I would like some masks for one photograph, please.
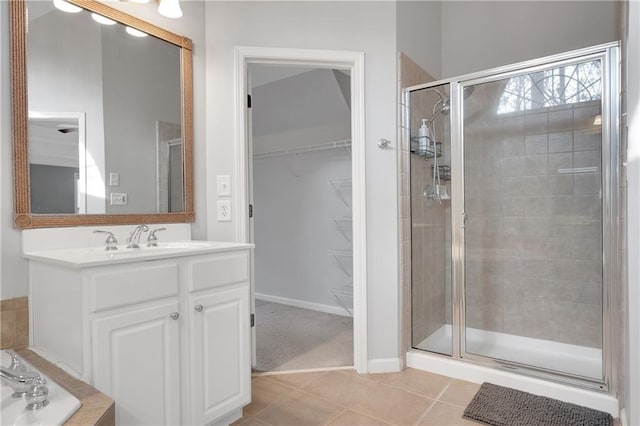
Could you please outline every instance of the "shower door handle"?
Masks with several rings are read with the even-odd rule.
[[[460,228],[464,229],[466,224],[466,218],[467,216],[465,212],[461,212],[462,218],[462,226],[461,224]]]

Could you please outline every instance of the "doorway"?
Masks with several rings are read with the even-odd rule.
[[[274,371],[353,366],[353,303],[352,270],[351,162],[350,77],[348,71],[324,68],[253,64],[248,68],[251,85],[251,115],[252,174],[253,216],[254,266],[257,371]]]
[[[268,223],[260,230],[260,221],[255,217],[267,218],[270,210],[257,204],[272,203],[271,215],[285,224],[287,214],[301,213],[298,208],[279,209],[277,194],[286,195],[286,191],[273,191],[267,193],[267,201],[260,201],[266,181],[261,178],[258,185],[256,173],[270,173],[284,185],[286,181],[317,185],[321,182],[333,192],[333,196],[339,202],[346,201],[345,211],[331,213],[325,218],[333,224],[334,241],[342,237],[343,243],[332,251],[327,249],[322,257],[333,262],[333,272],[345,275],[342,281],[329,279],[330,289],[312,289],[323,301],[307,300],[292,306],[296,298],[276,293],[275,298],[260,292],[260,271],[275,276],[271,262],[262,262],[261,251],[267,258],[280,250],[256,249],[252,261],[252,313],[256,314],[257,326],[252,329],[253,356],[252,365],[260,367],[257,351],[256,329],[260,330],[260,309],[267,303],[275,304],[266,310],[275,314],[276,308],[291,312],[303,308],[303,315],[337,316],[339,321],[348,321],[353,337],[352,364],[358,372],[366,372],[366,260],[365,239],[364,148],[363,55],[358,52],[345,52],[237,47],[236,52],[236,94],[238,122],[242,126],[237,135],[238,165],[238,179],[237,192],[238,240],[260,244],[259,238],[277,235]],[[252,86],[249,81],[252,69],[257,64],[263,67],[297,70],[289,79],[304,79],[314,76],[324,78],[331,77],[344,105],[348,105],[347,138],[325,137],[322,142],[302,135],[289,135],[294,142],[290,145],[273,143],[261,146],[252,143],[253,106],[257,101],[250,97]],[[306,253],[307,262],[313,260],[313,256],[279,237],[279,244],[290,253],[277,261],[281,264],[296,262],[296,253]],[[290,220],[280,233],[300,239],[309,237]],[[317,173],[323,164],[332,164],[329,169],[341,169],[341,173],[332,179],[322,179]],[[284,363],[284,369],[301,369],[326,368],[330,365],[315,365],[310,356],[308,364]],[[310,207],[313,203],[303,185],[296,188],[305,194],[292,201]],[[292,122],[290,127],[304,128],[303,118]],[[263,131],[264,143],[274,133],[272,129]],[[351,236],[350,262],[345,260],[348,244]],[[351,217],[351,230],[344,222],[347,217]],[[272,163],[285,162],[287,166],[279,167]],[[351,274],[352,285],[343,269]],[[306,247],[316,249],[311,240]],[[350,180],[351,194],[345,188]],[[350,154],[350,161],[344,159],[345,154]],[[299,321],[289,320],[290,325]],[[300,350],[308,354],[314,351]],[[298,302],[303,298],[298,294]]]

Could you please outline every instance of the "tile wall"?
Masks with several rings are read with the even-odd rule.
[[[465,209],[467,214],[466,235],[466,318],[469,327],[598,348],[602,347],[602,262],[601,157],[600,126],[593,123],[600,112],[600,101],[498,115],[493,108],[487,108],[496,91],[495,83],[478,86],[465,108]],[[573,174],[570,169],[592,167],[598,171]]]
[[[424,195],[425,187],[434,185],[433,168],[434,161],[419,155],[410,154],[411,172],[410,176],[411,196],[412,301],[413,328],[412,333],[413,346],[417,346],[426,338],[445,324],[451,323],[451,278],[450,274],[451,256],[451,216],[450,201],[432,201],[428,204]],[[435,104],[441,99],[435,91],[422,90],[411,93],[411,135],[417,135],[421,120],[432,116]],[[435,140],[442,143],[442,155],[438,160],[438,164],[451,166],[449,115],[438,114],[432,123],[436,133]],[[440,85],[437,89],[448,97],[448,88]],[[442,185],[446,186],[448,193],[451,194],[450,181],[441,181]]]
[[[0,318],[1,322],[0,343],[0,349],[4,349],[29,345],[29,321],[27,297],[19,297],[21,298],[8,299],[0,301]]]

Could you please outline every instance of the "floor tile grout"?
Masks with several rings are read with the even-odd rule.
[[[413,424],[418,424],[428,418],[430,413],[438,402],[451,406],[459,408],[465,408],[461,406],[442,400],[443,396],[456,380],[449,380],[435,398],[394,385],[383,382],[387,375],[380,375],[380,378],[373,377],[364,377],[351,371],[339,370],[330,370],[322,373],[297,387],[291,384],[281,382],[275,379],[276,374],[256,376],[254,380],[260,378],[270,383],[279,385],[291,391],[290,393],[280,396],[252,415],[246,416],[242,416],[247,420],[253,418],[270,426],[277,426],[264,420],[258,416],[267,409],[279,403],[285,399],[295,397],[295,395],[302,396],[327,403],[339,409],[336,413],[332,415],[321,424],[325,426],[346,413],[351,412],[391,425],[396,424],[391,421],[378,415],[364,411],[310,392],[308,388],[325,376],[330,373],[338,374],[348,376],[350,380],[359,382],[365,386],[378,386],[396,391],[419,398],[429,404],[426,409]]]

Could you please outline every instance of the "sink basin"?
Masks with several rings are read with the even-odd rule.
[[[96,247],[38,251],[24,253],[27,259],[59,264],[79,268],[109,264],[177,257],[238,249],[252,248],[253,244],[246,244],[223,242],[189,240],[187,241],[177,241],[161,242],[155,247],[148,247],[144,245],[136,249],[127,248],[123,245],[118,246],[118,250],[108,251],[101,247]]]

